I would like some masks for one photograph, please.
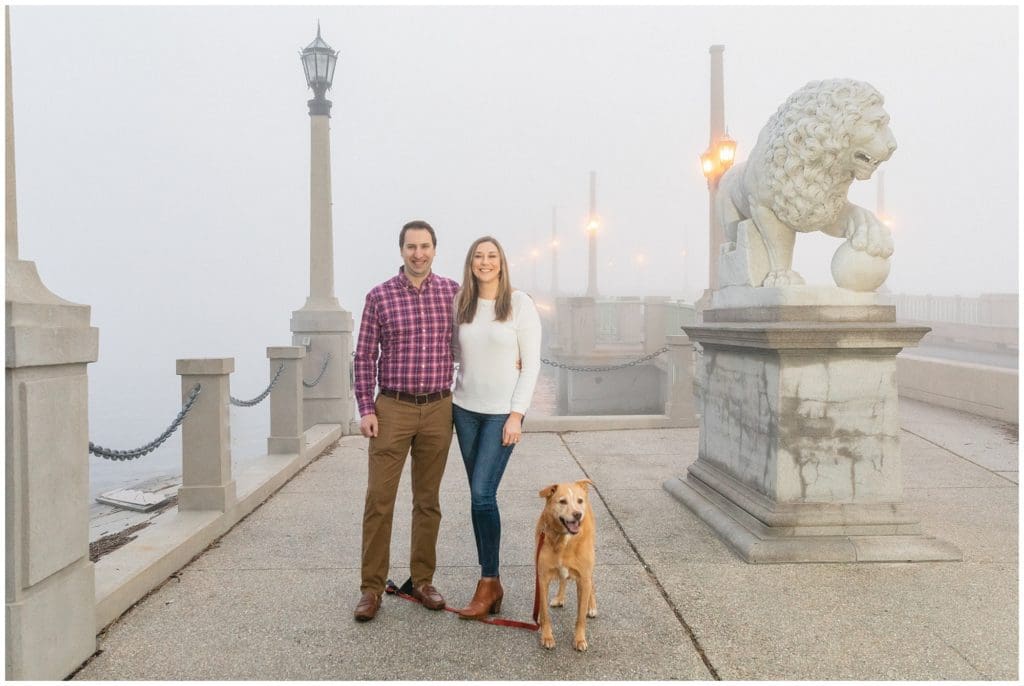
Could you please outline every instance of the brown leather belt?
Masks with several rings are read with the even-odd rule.
[[[398,391],[386,389],[380,389],[380,395],[393,398],[400,401],[418,405],[425,405],[445,398],[451,396],[451,390],[447,389],[437,392],[425,394],[414,394]]]

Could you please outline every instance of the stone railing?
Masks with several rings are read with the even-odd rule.
[[[944,322],[987,326],[1018,327],[1018,309],[1019,295],[1015,294],[983,294],[978,297],[891,294],[882,294],[881,299],[888,304],[896,305],[897,320],[931,322]]]
[[[95,562],[95,612],[94,631],[98,632],[230,528],[351,428],[322,423],[307,427],[304,418],[304,404],[309,400],[310,390],[303,385],[303,364],[307,355],[303,346],[267,347],[270,379],[277,378],[270,391],[270,434],[267,439],[267,454],[248,461],[237,474],[233,473],[230,446],[230,376],[234,370],[234,358],[178,359],[177,363],[183,399],[199,384],[201,391],[182,425],[182,480],[177,506],[158,516],[129,543]],[[327,371],[343,383],[348,381],[348,366],[341,361]]]
[[[680,323],[693,321],[693,308],[662,297],[626,298],[611,300],[597,300],[587,297],[558,298],[555,314],[553,342],[549,347],[547,364],[557,369],[557,416],[533,416],[525,427],[527,431],[550,431],[686,427],[696,426],[692,389],[693,367],[693,347],[680,328]]]

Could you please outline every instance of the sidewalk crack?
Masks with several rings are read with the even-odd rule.
[[[636,557],[686,633],[703,663],[714,680],[721,681],[721,677],[708,657],[694,631],[682,615],[679,609],[669,595],[657,576],[628,535],[607,501],[603,496],[597,486],[592,484],[593,489],[604,505],[618,529]],[[565,440],[563,431],[557,434],[564,447],[588,480],[590,476],[586,469]]]

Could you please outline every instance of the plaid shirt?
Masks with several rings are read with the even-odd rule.
[[[367,294],[362,316],[354,362],[355,395],[361,417],[375,412],[373,389],[379,384],[380,388],[418,394],[432,393],[451,388],[453,375],[453,358],[451,350],[453,299],[460,286],[456,281],[430,273],[417,290],[407,278],[402,267],[398,275],[375,287]]]

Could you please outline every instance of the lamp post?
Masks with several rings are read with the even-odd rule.
[[[600,224],[596,211],[596,171],[590,171],[590,209],[587,227],[588,237],[588,275],[586,297],[598,298],[597,281],[597,234]]]
[[[551,246],[551,280],[550,289],[552,298],[556,298],[558,294],[558,253],[559,241],[557,235],[557,208],[553,206],[552,211]]]
[[[315,95],[308,103],[311,131],[310,164],[310,290],[305,305],[293,313],[291,324],[294,345],[304,345],[307,350],[303,370],[304,378],[316,378],[329,354],[331,359],[320,381],[316,386],[304,390],[303,415],[305,428],[317,424],[340,424],[343,435],[349,433],[354,416],[354,401],[349,374],[351,359],[353,322],[351,314],[341,307],[334,293],[334,266],[331,183],[330,138],[329,127],[331,104],[325,95],[332,85],[338,54],[323,39],[318,25],[316,38],[299,53],[307,84]]]
[[[718,287],[717,263],[720,247],[724,240],[724,236],[715,212],[715,201],[720,178],[732,165],[735,159],[736,142],[728,136],[725,130],[724,103],[723,57],[724,45],[712,45],[709,51],[711,55],[710,100],[710,136],[708,149],[701,155],[702,170],[708,182],[709,196],[709,291]]]

